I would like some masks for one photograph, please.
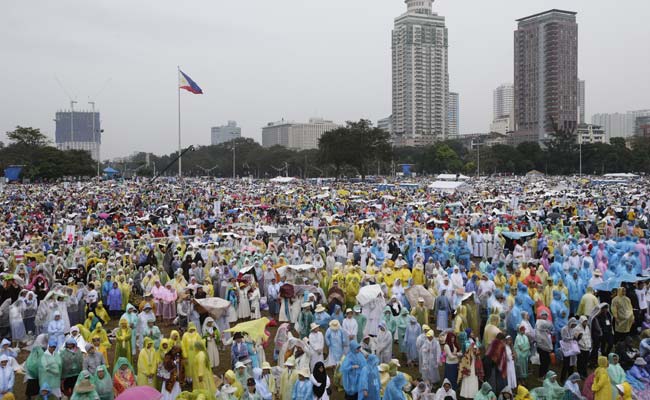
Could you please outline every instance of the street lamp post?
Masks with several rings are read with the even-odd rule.
[[[95,102],[93,101],[89,101],[88,104],[90,104],[92,108],[92,122],[93,140],[95,143],[96,148],[97,166],[97,177],[101,176],[100,175],[100,145],[97,139],[97,132],[95,122],[96,118],[95,107]]]

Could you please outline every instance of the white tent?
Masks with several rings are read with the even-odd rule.
[[[270,179],[270,182],[277,183],[289,183],[295,181],[295,178],[291,177],[284,177],[278,176],[278,177]]]
[[[466,182],[456,181],[442,181],[438,180],[431,183],[428,187],[431,190],[449,192],[454,192],[460,189],[464,186],[466,186]]]
[[[455,175],[457,174],[439,174],[436,178],[437,180],[450,181],[463,181],[468,180],[471,178],[469,177],[461,174]]]
[[[603,175],[604,177],[613,178],[633,178],[638,177],[638,175],[630,173],[610,173]]]

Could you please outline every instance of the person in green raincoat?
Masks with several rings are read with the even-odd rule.
[[[398,338],[399,348],[399,352],[405,354],[407,353],[405,338],[405,334],[408,323],[409,314],[407,308],[402,308],[399,315],[396,319],[397,334]]]
[[[43,353],[39,367],[38,377],[41,387],[45,384],[47,384],[51,390],[52,394],[57,398],[61,398],[61,360],[56,350],[58,344],[56,338],[49,338],[48,349]]]
[[[516,355],[515,363],[517,378],[525,380],[528,376],[528,366],[531,349],[528,337],[525,333],[525,327],[523,324],[519,324],[518,333],[514,343],[514,351]]]
[[[386,325],[386,329],[392,334],[393,338],[395,338],[396,328],[396,323],[395,319],[392,314],[392,312],[390,306],[386,306],[384,307],[383,316],[383,320]]]
[[[498,398],[497,397],[492,390],[491,386],[488,382],[484,382],[479,390],[474,397],[473,400],[495,400]]]
[[[608,358],[609,366],[607,367],[607,371],[612,387],[612,393],[618,393],[617,390],[616,385],[622,384],[623,382],[627,381],[625,372],[619,363],[619,358],[618,354],[614,353],[609,353]]]
[[[355,305],[353,309],[354,313],[354,319],[356,320],[358,328],[357,333],[357,337],[356,339],[358,343],[361,343],[364,337],[364,333],[367,322],[367,317],[361,313],[361,308],[359,305]]]
[[[546,375],[543,383],[543,387],[545,396],[545,400],[563,400],[566,390],[566,389],[559,385],[557,381],[557,374],[553,371],[549,371]]]
[[[26,394],[29,396],[33,396],[38,395],[40,387],[39,384],[39,369],[44,349],[34,341],[34,345],[25,363],[26,380]],[[47,342],[43,344],[47,347]]]
[[[100,400],[113,400],[114,398],[113,381],[105,365],[100,365],[97,369],[91,380],[99,397]]]
[[[98,400],[99,396],[94,387],[91,380],[92,376],[87,370],[83,370],[78,376],[72,395],[69,400]]]

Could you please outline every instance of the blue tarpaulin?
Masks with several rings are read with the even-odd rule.
[[[10,182],[19,181],[21,172],[22,172],[23,166],[11,165],[13,166],[8,166],[4,171],[4,175],[8,182]]]

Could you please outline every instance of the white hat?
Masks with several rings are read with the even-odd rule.
[[[319,325],[316,323],[311,323],[310,326],[310,330],[314,330],[319,328]]]
[[[244,367],[245,369],[245,365],[244,363],[240,361],[235,364],[235,369],[238,369]]]
[[[310,374],[309,370],[305,369],[302,369],[298,371],[298,375],[302,376],[306,378],[309,378],[311,374]]]

